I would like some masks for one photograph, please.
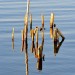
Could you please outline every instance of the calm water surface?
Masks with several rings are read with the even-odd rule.
[[[45,34],[45,40],[44,49],[43,53],[45,54],[45,61],[43,63],[43,69],[40,73],[36,68],[36,60],[34,56],[30,51],[31,39],[29,35],[28,36],[28,45],[29,63],[29,75],[75,75],[75,1],[73,0],[62,0],[58,1],[48,0],[29,0],[31,1],[30,8],[30,13],[32,13],[33,17],[33,27],[34,29],[36,25],[41,26],[41,14],[43,13],[45,17],[45,29],[46,27]],[[24,55],[25,54],[20,51],[21,49],[21,30],[23,29],[24,25],[24,17],[26,10],[26,0],[12,0],[14,1],[8,0],[0,0],[0,75],[26,75],[25,66],[24,59],[25,61]],[[52,40],[49,35],[49,29],[50,13],[53,12],[55,13],[55,23],[56,23],[58,28],[61,30],[65,37],[66,38],[61,47],[58,54],[57,54],[55,58],[53,51],[53,44]],[[12,43],[11,38],[12,27],[16,28],[15,29],[15,47],[13,51],[12,47]],[[41,37],[39,37],[39,44],[41,41]]]

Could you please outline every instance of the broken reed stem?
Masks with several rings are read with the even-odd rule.
[[[43,51],[44,41],[44,29],[42,32],[42,49]]]
[[[12,33],[12,41],[14,41],[14,28],[13,26]]]
[[[24,48],[26,51],[28,46],[27,41],[27,35],[28,31],[27,26],[26,24],[24,27],[24,36],[25,44],[25,48]]]
[[[38,59],[42,58],[42,45],[41,45],[39,46],[38,47]]]
[[[36,51],[38,48],[38,28],[36,28]]]
[[[54,19],[54,13],[51,13],[50,22],[50,37],[53,38],[53,31]]]
[[[56,27],[53,32],[53,36],[54,48],[54,55],[56,56],[57,47],[58,43],[58,29]]]
[[[21,31],[22,35],[22,41],[24,41],[24,30]]]
[[[28,14],[25,14],[24,21],[24,25],[28,25]]]
[[[29,18],[29,16],[30,12],[29,14],[30,4],[30,0],[27,0],[27,7],[26,14]]]
[[[54,23],[54,13],[51,13],[50,22],[50,27],[53,27]]]
[[[42,27],[44,30],[44,15],[41,16],[42,22]]]
[[[34,30],[32,30],[32,52],[33,54],[34,46]]]

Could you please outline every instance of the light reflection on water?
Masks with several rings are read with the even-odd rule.
[[[40,72],[37,71],[36,67],[36,63],[37,61],[31,53],[30,51],[30,47],[28,48],[29,58],[29,75],[44,75],[48,74],[55,75],[74,75],[75,73],[75,65],[74,67],[75,60],[74,56],[75,50],[74,44],[75,34],[75,25],[74,27],[75,21],[74,23],[75,16],[74,11],[75,13],[75,4],[74,6],[75,1],[71,0],[56,1],[50,0],[52,1],[46,0],[47,1],[39,0],[37,1],[31,0],[31,10],[30,10],[33,15],[33,27],[37,26],[37,25],[41,26],[41,14],[42,12],[45,16],[45,29],[46,27],[45,34],[45,40],[44,49],[43,53],[45,54],[45,62],[43,62],[43,70]],[[0,75],[10,74],[13,75],[21,75],[19,74],[25,75],[25,70],[24,57],[24,53],[21,53],[20,48],[21,50],[21,30],[23,29],[24,25],[23,21],[25,12],[26,10],[26,0],[25,1],[21,0],[23,1],[17,0],[19,1],[12,0],[14,1],[6,0],[0,0],[0,35],[0,54]],[[54,57],[53,50],[52,40],[50,39],[49,32],[49,27],[50,13],[53,12],[55,13],[55,22],[57,25],[57,26],[62,32],[66,38],[59,51],[59,52],[56,57]],[[12,50],[11,37],[12,27],[16,28],[15,29],[15,42],[14,53]],[[29,44],[27,45],[31,45],[30,38],[27,39],[29,40],[28,42]]]

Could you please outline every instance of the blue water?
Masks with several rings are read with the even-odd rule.
[[[31,52],[30,50],[31,40],[29,33],[28,36],[28,45],[29,63],[29,75],[75,75],[75,24],[74,26],[75,22],[75,1],[73,0],[62,0],[58,1],[52,0],[31,0],[30,7],[30,13],[32,13],[33,17],[33,27],[34,29],[37,25],[40,26],[41,26],[41,14],[44,14],[45,18],[45,29],[46,27],[45,34],[45,41],[43,53],[45,54],[45,61],[43,63],[43,68],[41,72],[39,72],[36,68],[36,60],[34,56]],[[21,49],[21,30],[23,29],[24,25],[24,18],[26,11],[26,0],[12,0],[14,1],[8,0],[0,0],[0,75],[26,75],[25,64],[25,54],[20,51]],[[53,43],[51,38],[50,37],[49,32],[50,28],[49,30],[50,13],[53,12],[54,12],[55,16],[55,21],[54,21],[57,26],[61,31],[64,34],[65,38],[66,38],[61,47],[58,54],[57,54],[55,58],[53,51]],[[12,47],[12,43],[11,39],[12,27],[16,28],[15,29],[15,43],[14,41],[15,47],[13,51]],[[39,45],[41,41],[41,36],[39,36]]]

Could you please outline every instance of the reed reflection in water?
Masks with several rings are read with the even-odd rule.
[[[31,26],[30,29],[31,27],[30,31],[31,41],[32,41],[31,44],[32,42],[31,47],[31,54],[32,52],[34,56],[37,60],[36,66],[37,70],[41,71],[43,66],[43,61],[45,61],[45,54],[43,54],[44,40],[44,30],[45,32],[44,23],[44,15],[42,18],[42,27],[36,27],[34,30]],[[25,53],[25,57],[26,71],[26,75],[30,75],[29,74],[28,66],[29,68],[28,63],[28,24],[27,20],[25,20],[26,22],[25,21],[24,29],[21,31],[22,35],[22,40],[21,51]],[[51,27],[53,28],[52,35],[50,32],[50,36],[51,34],[53,39],[54,38],[53,40],[54,50],[55,57],[58,52],[65,38],[61,38],[63,39],[59,42],[54,40],[59,39],[56,37],[53,37],[54,35],[57,36],[57,32],[55,30],[54,32],[54,27]],[[41,33],[42,41],[40,45],[38,41],[39,37],[39,33]],[[12,40],[12,47],[14,50],[14,40]],[[61,34],[60,34],[61,36],[63,35]],[[34,40],[35,37],[36,40]],[[55,35],[54,33],[55,31]],[[26,19],[27,19],[27,18],[26,17]],[[50,28],[50,29],[51,29],[52,28]],[[58,31],[58,33],[59,33],[59,32]]]
[[[30,16],[30,34],[32,42],[31,47],[31,54],[32,52],[34,56],[37,60],[36,67],[37,65],[37,70],[41,71],[43,66],[43,61],[45,61],[45,57],[44,59],[45,55],[46,54],[43,54],[44,40],[44,29],[45,31],[44,24],[44,15],[41,16],[42,22],[42,26],[40,27],[37,26],[34,30],[32,27],[32,13],[29,17],[29,2],[27,8],[27,9],[24,20],[24,27],[21,33],[22,33],[22,42],[21,51],[25,53],[25,57],[26,71],[26,75],[30,75],[29,74],[28,66],[29,68],[28,63],[28,21]],[[58,54],[59,49],[62,44],[64,40],[64,36],[62,35],[58,29],[56,29],[54,25],[55,25],[54,22],[54,14],[51,14],[50,27],[50,35],[53,40],[54,44],[53,42],[54,48],[54,54],[56,55],[57,52]],[[13,28],[12,35],[13,33],[12,37],[13,41],[12,39],[12,47],[14,50],[14,30]],[[63,39],[62,38],[61,42],[58,43],[57,39],[58,40],[57,36],[58,32],[59,34]],[[41,32],[42,41],[40,45],[38,40],[39,38],[39,33]],[[36,38],[36,41],[33,39]]]
[[[40,46],[39,44],[37,45],[37,43],[31,42],[34,43],[35,46],[36,47],[32,46],[32,44],[31,45],[33,48],[32,48],[33,50],[32,51],[33,51],[33,54],[37,60],[36,67],[37,67],[37,70],[40,70],[41,71],[43,66],[43,61],[45,61],[45,58],[44,57],[46,56],[43,54],[43,47],[44,47],[44,29],[42,28],[42,30],[40,31],[41,32],[42,41]],[[29,70],[28,70],[28,42],[27,42],[27,35],[22,32],[23,35],[22,35],[22,46],[21,47],[22,49],[20,50],[25,53],[26,75],[28,75]],[[56,43],[55,42],[53,43],[54,44],[54,53],[56,57],[56,54],[57,54],[62,44],[64,42],[64,39],[61,40],[60,42]],[[14,40],[12,40],[12,48],[14,49]],[[27,29],[25,28],[26,30],[25,30],[27,32]],[[37,37],[38,35],[36,35],[36,33],[35,34]],[[35,30],[37,29],[35,28]],[[36,30],[35,32],[37,32]],[[23,38],[24,38],[24,41]],[[38,40],[37,40],[38,43]],[[26,27],[26,26],[25,26]],[[40,30],[40,29],[39,29]],[[32,39],[32,38],[31,39]]]
[[[14,40],[12,40],[12,48],[14,51]]]
[[[58,53],[61,46],[64,41],[64,39],[62,39],[59,43],[55,43],[54,41],[54,54],[56,57],[57,52]]]

